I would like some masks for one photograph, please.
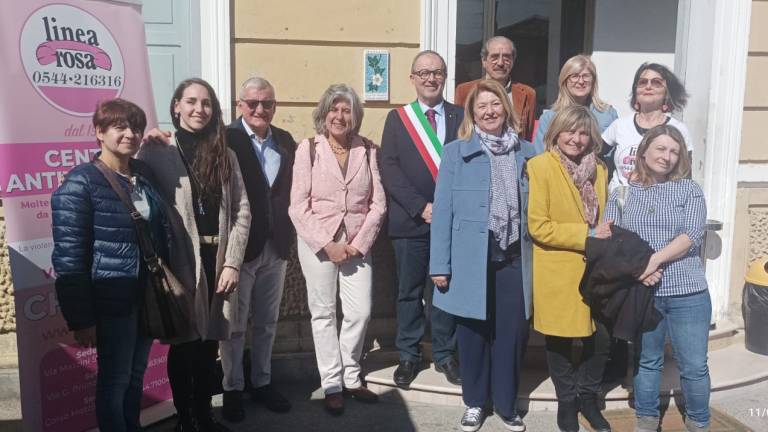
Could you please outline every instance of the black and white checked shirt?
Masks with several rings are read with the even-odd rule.
[[[702,190],[692,179],[683,179],[653,185],[645,187],[631,182],[628,187],[622,208],[621,201],[622,192],[619,188],[610,194],[604,214],[603,219],[612,219],[615,225],[635,232],[655,250],[661,250],[680,234],[687,234],[694,244],[683,257],[665,264],[661,282],[656,288],[655,296],[675,296],[696,293],[707,289],[704,269],[698,253],[704,239],[706,219],[706,206]]]

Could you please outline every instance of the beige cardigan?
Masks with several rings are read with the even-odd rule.
[[[207,282],[203,272],[200,254],[200,245],[194,211],[191,185],[186,168],[173,139],[170,144],[147,143],[142,146],[137,157],[150,165],[159,183],[155,186],[163,197],[177,212],[172,216],[181,219],[171,224],[173,233],[169,266],[175,275],[194,297],[194,321],[193,332],[163,343],[181,343],[198,339],[209,340],[224,340],[230,338],[231,324],[237,320],[238,289],[227,295],[215,293],[209,305]],[[239,165],[233,152],[228,150],[232,168],[232,178],[223,188],[219,218],[219,245],[216,263],[216,281],[220,277],[223,267],[228,266],[240,270],[248,238],[251,217],[248,199],[244,186]]]

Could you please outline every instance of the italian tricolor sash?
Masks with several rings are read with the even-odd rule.
[[[417,100],[416,102],[398,108],[397,111],[406,129],[434,179],[436,179],[441,159],[442,150],[442,146],[435,132],[429,123]]]

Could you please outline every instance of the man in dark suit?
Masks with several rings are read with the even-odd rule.
[[[381,156],[381,177],[388,196],[388,231],[395,253],[399,284],[397,310],[398,330],[396,344],[400,354],[400,363],[393,375],[397,386],[408,387],[418,373],[422,359],[420,343],[425,331],[424,292],[433,286],[428,280],[431,211],[436,177],[443,145],[456,139],[459,126],[463,118],[463,109],[443,100],[443,91],[447,74],[446,64],[442,57],[434,51],[422,51],[413,60],[410,77],[417,94],[417,101],[391,111],[388,115],[383,132]],[[454,358],[456,349],[454,320],[451,315],[435,307],[431,307],[432,357],[436,370],[445,374],[448,381],[456,385],[460,384],[459,368]]]
[[[275,92],[271,84],[263,78],[254,77],[245,81],[241,88],[237,105],[242,115],[227,127],[228,146],[236,153],[249,201],[252,216],[250,232],[238,286],[239,293],[238,315],[231,338],[220,343],[224,393],[222,414],[225,419],[235,422],[243,420],[245,414],[242,402],[242,393],[246,386],[243,369],[245,337],[249,320],[251,333],[250,362],[251,398],[275,412],[287,412],[292,405],[271,384],[271,358],[288,259],[296,234],[287,212],[289,202],[296,143],[290,133],[271,124],[276,108]]]

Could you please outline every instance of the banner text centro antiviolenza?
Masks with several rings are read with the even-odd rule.
[[[0,197],[11,197],[49,193],[53,192],[60,184],[65,174],[72,168],[80,164],[89,162],[99,150],[94,141],[81,142],[5,144],[0,144]]]

